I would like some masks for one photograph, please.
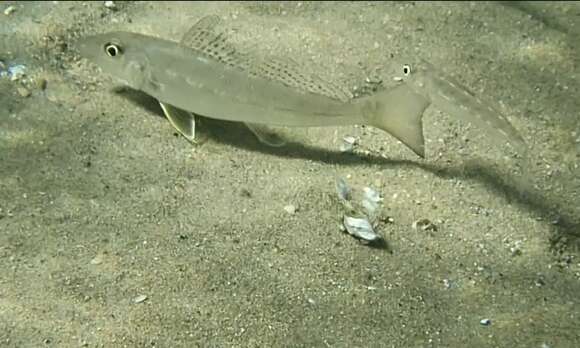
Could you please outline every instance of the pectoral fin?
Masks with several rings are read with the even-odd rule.
[[[276,147],[280,147],[286,144],[284,140],[267,126],[261,124],[245,123],[249,130],[252,131],[259,141],[269,146]]]
[[[159,102],[162,109],[165,115],[170,122],[177,131],[181,134],[189,141],[196,144],[195,137],[195,116],[191,113],[175,107],[171,105]]]

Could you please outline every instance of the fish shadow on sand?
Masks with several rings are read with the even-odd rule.
[[[309,160],[329,164],[348,166],[366,165],[379,167],[390,166],[413,168],[429,172],[441,178],[456,178],[468,181],[476,181],[484,183],[494,193],[504,197],[508,202],[517,204],[525,208],[550,225],[553,233],[550,241],[550,245],[554,252],[560,253],[569,248],[580,251],[580,220],[575,217],[574,211],[566,211],[560,206],[564,204],[551,199],[522,179],[506,178],[491,166],[481,161],[473,161],[453,166],[422,162],[423,160],[389,159],[370,154],[366,155],[353,153],[347,153],[309,146],[298,143],[288,142],[284,147],[270,147],[260,143],[248,129],[242,123],[217,120],[198,116],[199,128],[203,136],[207,136],[217,143],[221,143],[251,151],[280,157]],[[126,98],[138,106],[164,118],[163,112],[155,99],[139,91],[124,87],[113,91]]]

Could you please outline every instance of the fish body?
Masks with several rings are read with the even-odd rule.
[[[419,156],[425,156],[422,116],[425,110],[431,104],[459,119],[474,123],[499,140],[507,141],[518,150],[525,148],[523,139],[507,120],[496,109],[469,93],[467,89],[426,62],[413,67],[403,64],[394,64],[395,74],[400,76],[398,85],[380,91],[371,96],[354,99],[348,93],[316,77],[300,72],[300,66],[289,60],[262,59],[238,53],[227,41],[224,34],[214,29],[219,20],[216,16],[206,16],[196,23],[178,43],[137,33],[113,32],[86,37],[79,45],[81,54],[130,87],[142,91],[159,100],[166,115],[176,129],[190,140],[194,139],[194,114],[222,120],[243,122],[265,143],[276,146],[280,144],[264,131],[266,126],[289,126],[306,127],[362,124],[374,126],[385,131],[400,140]]]
[[[135,33],[123,32],[114,32],[89,37],[80,44],[81,55],[93,60],[104,70],[116,77],[132,88],[143,91],[163,103],[207,117],[251,124],[262,124],[276,126],[294,126],[303,127],[363,124],[371,125],[384,130],[396,137],[420,156],[424,158],[424,142],[421,119],[429,101],[403,84],[369,97],[349,100],[344,100],[303,89],[299,89],[280,82],[280,78],[273,79],[242,69],[238,66],[230,66],[179,43]],[[324,81],[315,81],[323,85]],[[285,70],[277,73],[285,74]]]
[[[526,155],[527,147],[521,135],[492,103],[474,95],[456,79],[441,72],[428,62],[419,59],[416,64],[407,65],[409,71],[401,80],[405,83],[416,93],[420,94],[429,99],[433,107],[450,115],[462,121],[473,123],[499,144],[507,142],[520,154]]]
[[[119,42],[129,42],[142,48],[142,53],[128,59],[129,69],[135,69],[132,75],[139,77],[127,79],[134,83],[130,87],[143,91],[161,101],[192,112],[210,117],[231,121],[262,123],[277,126],[321,126],[364,123],[361,111],[361,103],[343,102],[321,94],[305,93],[272,80],[258,76],[251,76],[246,71],[220,63],[178,43],[143,35],[124,32],[108,34]]]

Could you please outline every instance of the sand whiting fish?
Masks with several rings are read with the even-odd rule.
[[[79,46],[81,55],[97,64],[101,69],[119,79],[130,87],[144,92],[158,100],[167,118],[177,131],[190,141],[195,142],[195,114],[230,121],[244,122],[261,142],[274,146],[284,144],[269,131],[268,126],[292,126],[307,127],[364,124],[379,128],[395,137],[423,158],[425,154],[422,118],[425,109],[431,104],[461,119],[472,121],[500,140],[506,141],[520,149],[524,146],[523,140],[507,120],[487,103],[481,102],[456,82],[436,71],[434,67],[425,62],[418,68],[405,64],[396,68],[401,76],[400,83],[369,96],[354,99],[350,93],[311,74],[304,73],[298,64],[287,58],[260,58],[239,51],[229,42],[224,32],[218,29],[219,17],[211,15],[202,18],[185,34],[179,43],[135,33],[115,32],[95,35],[83,39]]]

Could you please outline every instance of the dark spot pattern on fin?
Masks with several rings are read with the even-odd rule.
[[[227,41],[227,36],[226,32],[218,27],[222,20],[216,15],[209,15],[202,18],[197,22],[185,33],[180,42],[184,46],[191,48],[208,57],[230,66],[245,69],[248,62],[247,55],[240,53],[232,44]]]
[[[242,53],[227,40],[227,32],[220,27],[221,19],[216,15],[210,15],[201,18],[198,22],[194,24],[181,40],[181,44],[194,50],[204,55],[227,65],[247,72],[249,76],[257,77],[271,80],[306,93],[310,93],[322,95],[341,101],[346,102],[353,98],[350,92],[326,81],[313,74],[304,73],[299,64],[289,58],[271,57],[260,59],[248,53]]]
[[[312,74],[308,74],[301,71],[300,65],[290,58],[271,57],[252,67],[252,72],[261,77],[280,82],[289,87],[292,87],[302,91],[326,96],[341,101],[346,102],[352,99],[352,94]]]

